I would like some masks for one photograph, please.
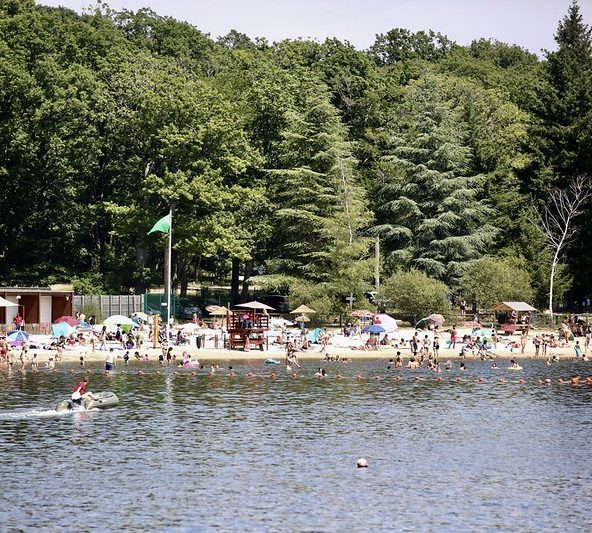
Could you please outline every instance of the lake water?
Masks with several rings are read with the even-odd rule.
[[[592,433],[592,387],[555,383],[557,378],[592,374],[591,364],[564,362],[548,367],[537,361],[525,361],[523,373],[490,369],[490,363],[468,361],[468,372],[444,372],[442,384],[426,371],[400,371],[400,382],[382,359],[361,362],[324,364],[329,376],[323,381],[313,377],[318,363],[304,361],[300,379],[293,379],[279,366],[234,364],[238,376],[174,374],[172,368],[155,375],[156,367],[129,367],[126,373],[91,375],[91,391],[114,390],[121,399],[119,407],[104,411],[55,413],[52,409],[82,376],[75,366],[62,365],[54,374],[43,369],[36,373],[0,372],[0,526],[2,531],[39,529],[49,531],[295,531],[299,532],[434,531],[588,531],[592,528],[590,445]],[[356,458],[367,457],[371,467],[357,470]],[[553,385],[539,385],[538,378],[553,378]],[[347,378],[339,382],[333,378],[338,372]],[[276,380],[268,377],[272,369],[278,372]],[[356,381],[358,373],[368,379]]]

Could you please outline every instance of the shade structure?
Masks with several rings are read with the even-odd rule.
[[[310,320],[310,318],[305,315],[300,315],[294,318],[295,323],[296,322],[309,322]]]
[[[126,325],[133,325],[133,322],[131,318],[121,315],[112,315],[106,319],[103,323],[105,326]]]
[[[54,337],[58,337],[62,336],[67,337],[76,332],[75,328],[66,322],[61,322],[56,324],[52,324],[52,332]]]
[[[224,316],[227,314],[233,314],[231,310],[223,306],[215,305],[210,305],[205,307],[206,311],[211,315],[218,316]]]
[[[386,314],[378,314],[374,316],[374,323],[381,325],[384,329],[386,333],[392,333],[398,330],[397,320]]]
[[[7,336],[7,340],[13,345],[19,345],[29,340],[29,335],[25,332],[21,330],[10,332]]]
[[[427,318],[433,320],[434,323],[439,327],[440,327],[444,324],[445,320],[444,316],[440,314],[432,314],[427,317]]]
[[[305,305],[301,305],[289,313],[293,314],[297,314],[295,315],[302,314],[314,314],[317,312]]]
[[[386,330],[380,325],[376,324],[372,324],[363,328],[363,332],[369,333],[376,334],[384,332]]]
[[[280,317],[272,317],[271,320],[271,325],[275,327],[290,326],[294,323],[290,321]]]
[[[478,322],[474,321],[466,321],[468,322],[461,323],[458,327],[462,329],[462,328],[467,329],[479,329],[483,326]]]
[[[509,301],[507,302],[503,302],[493,307],[493,310],[498,311],[505,311],[528,312],[533,312],[538,310],[525,302],[517,302]]]
[[[58,324],[59,323],[66,323],[71,326],[77,326],[79,321],[75,318],[71,316],[61,316],[54,321],[54,323]]]
[[[374,312],[367,310],[355,310],[351,312],[351,316],[353,317],[364,318],[369,318],[374,316]]]
[[[4,298],[0,297],[0,307],[18,307],[18,304],[14,303],[9,301]]]
[[[237,307],[240,307],[247,308],[255,310],[274,310],[276,309],[272,307],[265,304],[261,302],[255,301],[245,303],[241,304],[237,304]]]

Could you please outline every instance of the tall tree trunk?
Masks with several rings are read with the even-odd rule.
[[[233,258],[232,261],[231,286],[230,295],[230,299],[232,306],[236,305],[239,301],[239,284],[240,264],[240,260],[237,258]]]
[[[250,277],[250,274],[252,270],[252,261],[245,262],[244,275],[243,283],[242,284],[241,299],[246,300],[248,297],[249,284],[248,281]]]
[[[180,287],[180,297],[185,298],[187,297],[188,285],[188,279],[189,279],[187,263],[185,259],[179,259],[178,264],[178,272]]]
[[[141,233],[137,236],[136,245],[136,259],[138,266],[138,271],[143,272],[146,265],[147,251],[147,244],[145,236]],[[134,294],[143,294],[146,290],[146,284],[144,279],[134,278]]]

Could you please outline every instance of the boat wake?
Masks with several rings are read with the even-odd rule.
[[[0,420],[20,420],[34,418],[45,418],[60,417],[72,412],[73,411],[64,411],[58,412],[54,409],[45,410],[35,409],[26,409],[22,410],[18,410],[2,412],[0,410]]]

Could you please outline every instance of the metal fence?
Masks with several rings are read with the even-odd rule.
[[[99,314],[96,318],[99,321],[113,315],[120,315],[129,316],[136,311],[144,311],[144,306],[143,295],[75,295],[73,298],[73,313],[84,312],[88,315],[90,309]]]

